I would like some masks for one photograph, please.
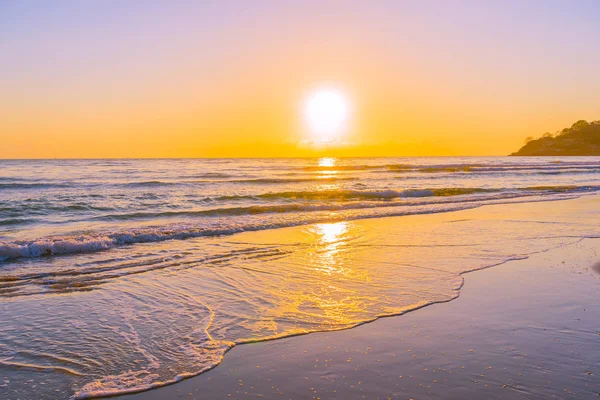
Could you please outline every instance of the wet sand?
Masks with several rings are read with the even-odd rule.
[[[597,266],[600,261],[600,239],[590,239],[534,255],[525,260],[511,261],[496,267],[464,274],[465,284],[458,299],[426,307],[401,316],[384,318],[349,330],[312,334],[237,346],[227,353],[222,363],[209,372],[173,385],[119,398],[125,400],[252,398],[283,399],[551,399],[600,399],[600,273]]]

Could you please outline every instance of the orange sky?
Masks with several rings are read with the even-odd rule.
[[[0,6],[0,158],[298,156],[505,155],[519,148],[526,137],[560,129],[579,119],[600,119],[600,84],[596,68],[600,63],[600,27],[595,23],[599,8],[594,2],[501,3],[486,6],[480,2],[379,2],[375,6],[360,2],[309,2],[292,6],[273,1],[208,3],[193,6],[185,2],[161,3],[127,2],[126,6],[95,1],[76,4],[58,1],[39,7],[25,3]],[[302,101],[313,88],[331,84],[344,90],[354,111],[347,131],[332,145],[315,149],[302,125]]]

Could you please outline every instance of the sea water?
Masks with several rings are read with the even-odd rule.
[[[0,160],[0,398],[80,398],[123,393],[160,386],[200,373],[218,364],[227,350],[237,344],[317,331],[341,329],[455,297],[462,283],[461,272],[495,265],[599,234],[598,196],[591,196],[600,190],[600,158],[564,158],[472,157],[468,158],[246,159],[64,160]],[[426,220],[419,214],[437,214]],[[516,202],[515,206],[493,206]]]

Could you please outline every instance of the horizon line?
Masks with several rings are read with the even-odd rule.
[[[214,157],[56,157],[50,158],[46,157],[32,158],[0,158],[0,161],[33,161],[56,160],[175,160],[228,159],[245,159],[249,160],[256,159],[320,159],[324,158],[345,159],[364,159],[369,158],[373,159],[396,158],[465,158],[488,157],[516,157],[509,155],[428,155],[406,156],[396,155],[398,156],[324,156],[293,156],[239,157],[232,156]],[[578,156],[569,156],[573,158]]]

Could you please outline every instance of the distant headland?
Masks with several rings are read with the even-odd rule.
[[[570,128],[566,128],[554,134],[548,132],[537,139],[530,137],[526,139],[526,144],[516,152],[511,154],[511,156],[600,156],[600,121],[588,122],[584,120],[579,120],[573,124]]]

